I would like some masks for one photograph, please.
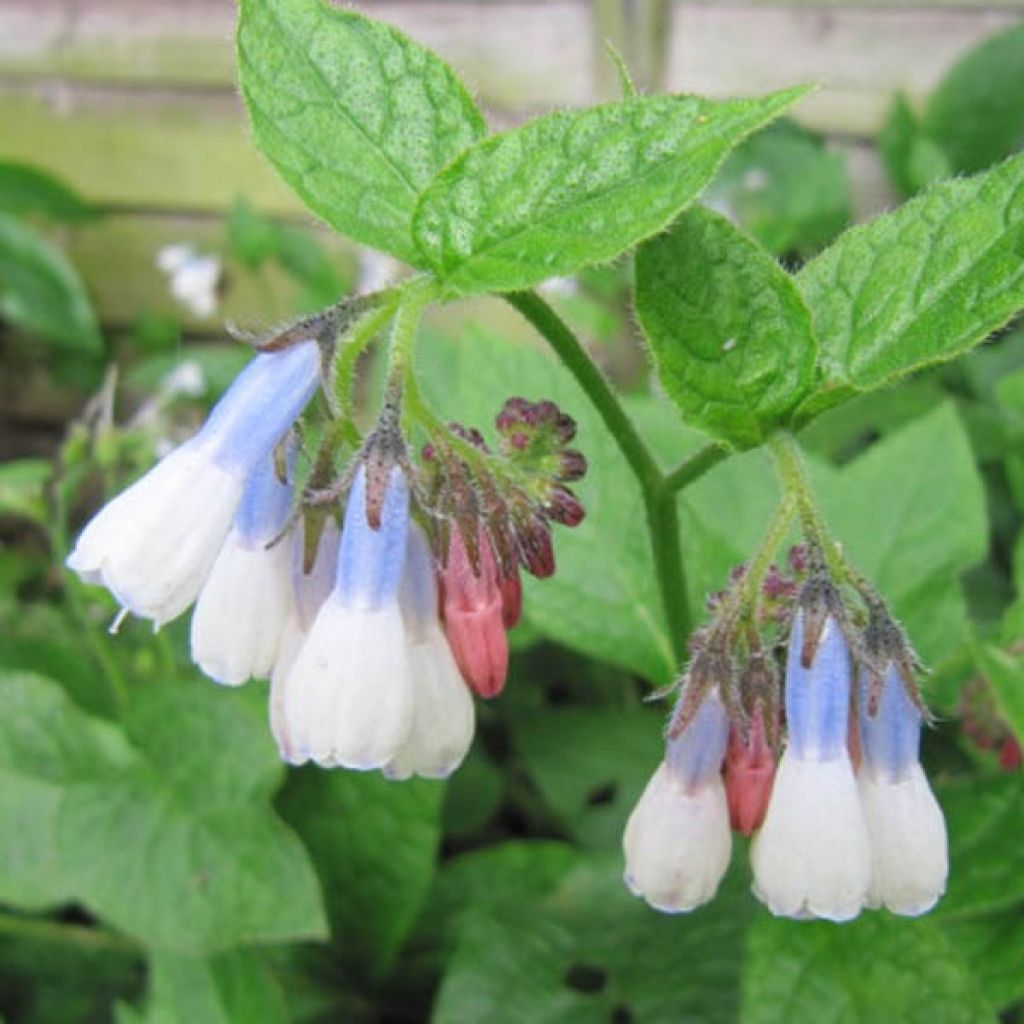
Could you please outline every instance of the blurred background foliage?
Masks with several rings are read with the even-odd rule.
[[[397,268],[345,245],[302,218],[247,143],[229,87],[231,4],[145,2],[145,24],[125,15],[131,4],[90,0],[71,24],[63,4],[2,0],[0,113],[0,687],[0,1017],[13,1022],[288,1022],[340,1021],[537,1022],[1024,1022],[1024,330],[1012,325],[971,356],[820,417],[803,435],[834,530],[894,604],[933,670],[925,690],[938,717],[924,750],[951,828],[950,893],[931,916],[912,922],[877,913],[845,927],[775,921],[751,899],[742,848],[718,900],[689,918],[659,917],[622,887],[619,838],[627,814],[659,757],[663,706],[641,700],[675,670],[653,580],[638,491],[612,440],[573,382],[500,303],[479,300],[435,313],[419,351],[424,388],[445,415],[486,429],[508,392],[555,400],[575,416],[592,471],[582,487],[588,521],[558,541],[559,574],[529,587],[506,694],[483,706],[473,754],[447,785],[280,766],[265,727],[265,683],[223,692],[199,677],[187,660],[187,618],[154,635],[135,623],[108,637],[114,603],[61,571],[70,536],[90,511],[191,430],[249,355],[222,327],[230,319],[256,331],[393,275]],[[979,170],[1020,148],[1024,131],[1024,34],[1010,8],[669,8],[662,4],[362,4],[450,56],[477,85],[499,124],[523,109],[582,101],[614,86],[599,40],[610,36],[645,84],[747,93],[811,77],[825,83],[801,124],[786,120],[754,136],[730,158],[707,195],[790,267],[807,259],[856,219],[908,197],[936,178]],[[630,266],[623,262],[551,284],[548,294],[619,387],[668,466],[703,443],[652,390],[630,312]],[[762,455],[730,459],[680,499],[692,604],[697,608],[755,544],[776,492]],[[372,355],[361,374],[366,395],[377,386]]]

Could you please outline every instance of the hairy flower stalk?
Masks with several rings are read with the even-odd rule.
[[[138,481],[103,507],[84,529],[66,563],[84,582],[103,584],[130,613],[153,620],[155,628],[177,617],[195,601],[229,532],[250,475],[280,441],[310,399],[317,385],[320,360],[318,344],[309,340],[279,352],[258,354],[245,368],[215,407],[199,432],[160,461]]]

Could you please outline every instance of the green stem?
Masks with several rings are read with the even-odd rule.
[[[768,447],[774,458],[777,473],[784,493],[792,496],[801,521],[803,531],[809,542],[820,550],[830,573],[837,582],[850,580],[853,575],[843,558],[840,547],[832,538],[817,504],[799,445],[791,433],[779,431],[768,440]]]
[[[748,610],[755,615],[760,601],[760,586],[774,560],[779,548],[783,542],[789,529],[796,506],[795,500],[791,494],[784,494],[766,529],[759,545],[748,564],[742,590],[741,612]]]
[[[41,940],[93,949],[132,954],[141,954],[142,948],[131,939],[102,929],[79,925],[26,917],[0,912],[0,934]]]
[[[395,314],[396,302],[392,300],[366,314],[351,325],[341,336],[333,369],[332,389],[334,404],[338,410],[351,418],[352,396],[356,366],[359,357],[368,345],[380,332]]]
[[[693,624],[681,547],[677,492],[696,480],[724,457],[725,451],[714,446],[703,449],[669,474],[665,474],[614,391],[573,333],[550,306],[534,292],[505,294],[505,299],[542,335],[590,399],[635,476],[642,493],[659,591],[675,656],[681,662],[685,656],[687,639]]]

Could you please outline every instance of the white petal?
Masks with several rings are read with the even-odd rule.
[[[200,593],[191,624],[191,650],[193,659],[203,672],[220,683],[238,685],[253,677],[267,678],[274,664],[281,635],[293,605],[291,573],[293,554],[289,537],[268,549],[260,543],[245,543],[235,527],[230,532]]]
[[[653,775],[629,818],[623,840],[625,859],[625,880],[631,891],[659,910],[672,913],[692,910],[713,898],[729,864],[731,849],[731,838],[725,789],[720,776],[689,793],[663,761]]]
[[[408,737],[395,758],[383,771],[389,778],[406,779],[414,774],[433,779],[447,778],[461,764],[472,742],[475,725],[475,711],[470,691],[460,674],[443,633],[436,625],[423,640],[409,643],[409,657],[414,693],[414,703],[412,723]]]
[[[289,617],[285,624],[278,647],[277,657],[271,675],[268,708],[271,731],[278,748],[281,759],[289,764],[298,765],[306,762],[307,758],[300,753],[295,742],[286,712],[285,703],[286,685],[292,666],[307,636],[296,609]]]
[[[791,917],[821,917],[839,922],[855,918],[865,904],[870,880],[870,846],[851,764],[846,756],[830,761],[797,760],[788,749],[781,758],[763,828],[754,840],[751,850],[755,894],[777,915]]]
[[[409,734],[413,709],[413,691],[407,654],[405,630],[396,602],[374,610],[349,607],[332,595],[322,606],[285,682],[285,713],[298,753],[324,765],[339,765],[360,770],[379,769],[394,759]]]
[[[156,627],[178,616],[195,600],[227,535],[244,487],[244,477],[215,463],[204,447],[189,441],[166,456],[145,475],[101,509],[85,528],[66,564],[86,582],[102,582],[126,608],[138,616],[152,619]]]
[[[868,902],[871,907],[885,906],[894,913],[915,917],[931,909],[945,890],[948,868],[947,836],[944,818],[921,767],[918,763],[904,780],[896,782],[877,779],[862,770],[858,778],[858,785],[871,842],[872,876]]]

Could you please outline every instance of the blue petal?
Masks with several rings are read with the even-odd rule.
[[[870,718],[867,713],[867,702],[869,683],[868,672],[859,672],[860,699],[858,703],[861,746],[865,765],[876,775],[894,782],[904,778],[918,761],[922,717],[905,690],[897,666],[890,662],[886,669],[881,697],[876,715]]]
[[[834,616],[828,615],[811,667],[805,669],[801,663],[801,655],[804,639],[804,614],[799,609],[794,619],[789,643],[785,687],[785,703],[789,747],[797,758],[804,760],[833,760],[845,751],[847,743],[851,677],[850,658],[846,640]]]
[[[690,791],[704,784],[720,773],[728,741],[729,725],[728,716],[716,691],[706,697],[692,720],[681,734],[667,743],[666,759],[673,772]]]
[[[251,545],[269,542],[277,536],[285,526],[291,509],[293,489],[290,482],[282,483],[278,477],[274,458],[272,453],[259,461],[248,477],[242,499],[235,517],[235,526],[244,542]],[[290,481],[294,468],[294,449],[289,452],[287,470]]]
[[[213,445],[219,464],[249,471],[273,449],[308,403],[318,385],[320,357],[318,345],[310,340],[279,352],[259,354],[245,367],[210,413],[196,439]]]
[[[379,529],[373,530],[366,519],[366,467],[360,466],[350,492],[346,509],[339,554],[335,593],[344,603],[375,609],[396,601],[405,562],[409,524],[409,492],[403,473],[398,467],[392,469],[384,496]]]

